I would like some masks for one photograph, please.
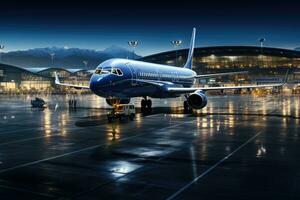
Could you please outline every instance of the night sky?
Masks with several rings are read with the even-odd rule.
[[[288,0],[282,1],[223,1],[193,2],[185,0],[180,3],[173,1],[124,1],[120,2],[110,0],[104,3],[99,0],[97,3],[86,0],[81,2],[69,1],[33,1],[19,2],[12,0],[8,2],[1,2],[0,21],[0,43],[6,46],[5,51],[20,50],[38,47],[49,47],[49,46],[86,48],[100,50],[115,45],[127,48],[127,40],[139,40],[140,44],[135,52],[141,55],[147,55],[173,49],[169,40],[179,39],[183,40],[182,48],[186,48],[189,42],[192,29],[195,25],[197,29],[196,46],[237,45],[258,45],[258,38],[263,37],[267,39],[266,46],[290,48],[300,47],[300,2]]]

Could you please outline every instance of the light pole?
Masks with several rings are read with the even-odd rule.
[[[177,48],[182,44],[182,40],[173,40],[169,42],[173,45],[173,46],[175,50],[175,64],[177,67]]]
[[[138,41],[128,41],[128,45],[133,48],[133,61],[135,58],[135,49],[138,45]]]
[[[89,61],[83,61],[83,63],[85,66],[85,68],[87,68],[88,62]]]
[[[2,54],[5,47],[4,45],[0,45],[0,63],[2,60]]]
[[[260,45],[260,47],[263,48],[264,44],[264,42],[267,40],[265,38],[261,38],[259,39]]]
[[[260,38],[258,41],[260,42],[261,52],[262,54],[263,52],[264,42],[267,40],[264,38]]]
[[[264,43],[266,40],[265,38],[261,38],[259,39],[261,51],[261,55],[263,55],[263,51]],[[262,59],[265,57],[261,56],[262,60],[262,64],[264,64],[264,60]]]
[[[54,59],[55,53],[50,53],[49,55],[51,56],[51,61],[53,67],[54,64]]]

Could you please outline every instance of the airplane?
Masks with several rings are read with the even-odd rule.
[[[217,76],[237,74],[246,72],[235,72],[212,74],[202,74],[198,75],[193,69],[193,57],[195,42],[196,28],[193,28],[187,61],[183,67],[178,67],[139,61],[135,60],[123,59],[116,58],[107,60],[98,65],[91,77],[88,86],[83,86],[64,83],[61,83],[56,72],[55,73],[55,84],[63,86],[72,87],[78,89],[89,89],[98,96],[105,98],[107,103],[111,106],[115,104],[125,104],[129,103],[131,98],[138,97],[144,97],[141,101],[141,111],[151,110],[152,104],[151,98],[175,98],[184,95],[186,99],[183,106],[185,110],[198,109],[204,108],[207,104],[206,91],[219,90],[223,91],[225,90],[240,89],[263,88],[284,86],[284,83],[273,84],[257,85],[218,87],[192,87],[197,79]]]

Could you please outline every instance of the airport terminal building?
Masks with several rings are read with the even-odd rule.
[[[249,71],[249,75],[238,75],[237,77],[244,81],[247,80],[254,83],[267,82],[276,82],[281,81],[288,68],[292,70],[289,80],[295,83],[300,83],[300,51],[289,50],[276,48],[247,46],[219,46],[217,47],[213,47],[195,48],[194,55],[194,70],[198,73],[214,73],[234,71]],[[186,60],[188,52],[188,49],[181,49],[183,50],[165,52],[141,58],[142,61],[181,66],[183,66]]]
[[[80,69],[74,69],[52,68],[23,68],[5,64],[0,64],[0,93],[13,92],[27,93],[28,92],[46,92],[61,91],[64,89],[56,86],[54,82],[54,72],[58,72],[62,80],[72,83],[80,84],[84,85],[88,84],[89,78],[91,74],[91,71]]]
[[[264,83],[273,83],[282,81],[287,70],[289,68],[291,72],[289,76],[289,82],[297,86],[300,81],[300,51],[289,50],[277,48],[246,46],[221,46],[217,47],[213,47],[195,48],[194,55],[194,70],[198,73],[216,73],[234,71],[249,71],[249,74],[237,75],[230,77],[223,77],[220,79],[199,80],[204,84],[211,82],[213,83],[218,81],[229,84]],[[47,91],[47,92],[64,90],[63,88],[54,86],[54,72],[56,71],[60,74],[61,80],[70,83],[88,85],[89,79],[94,70],[54,68],[22,68],[15,66],[0,63],[0,92],[17,91],[21,92],[36,91]],[[185,63],[189,49],[179,49],[181,50],[165,52],[144,57],[139,59],[143,61],[182,67]]]

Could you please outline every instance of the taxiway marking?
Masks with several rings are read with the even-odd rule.
[[[81,149],[63,154],[55,156],[42,159],[26,163],[0,170],[0,173],[2,173],[20,168],[29,166],[43,162],[67,156],[78,153],[83,152],[89,150],[95,149],[103,146],[110,145],[106,143],[100,143],[102,144],[95,145]],[[196,121],[197,120],[193,120],[191,121],[187,121],[177,124],[176,124],[166,127],[157,130],[160,131],[166,129],[172,128]],[[149,132],[144,132],[144,133],[133,136],[123,138],[118,140],[120,142],[135,138],[146,134]]]
[[[263,131],[261,130],[237,148],[229,154],[216,163],[212,166],[197,177],[195,178],[190,182],[185,185],[169,197],[165,200],[172,200],[178,196],[179,195],[196,182],[198,181],[206,175],[217,167],[233,155],[244,147],[249,143],[252,141],[262,133]]]

